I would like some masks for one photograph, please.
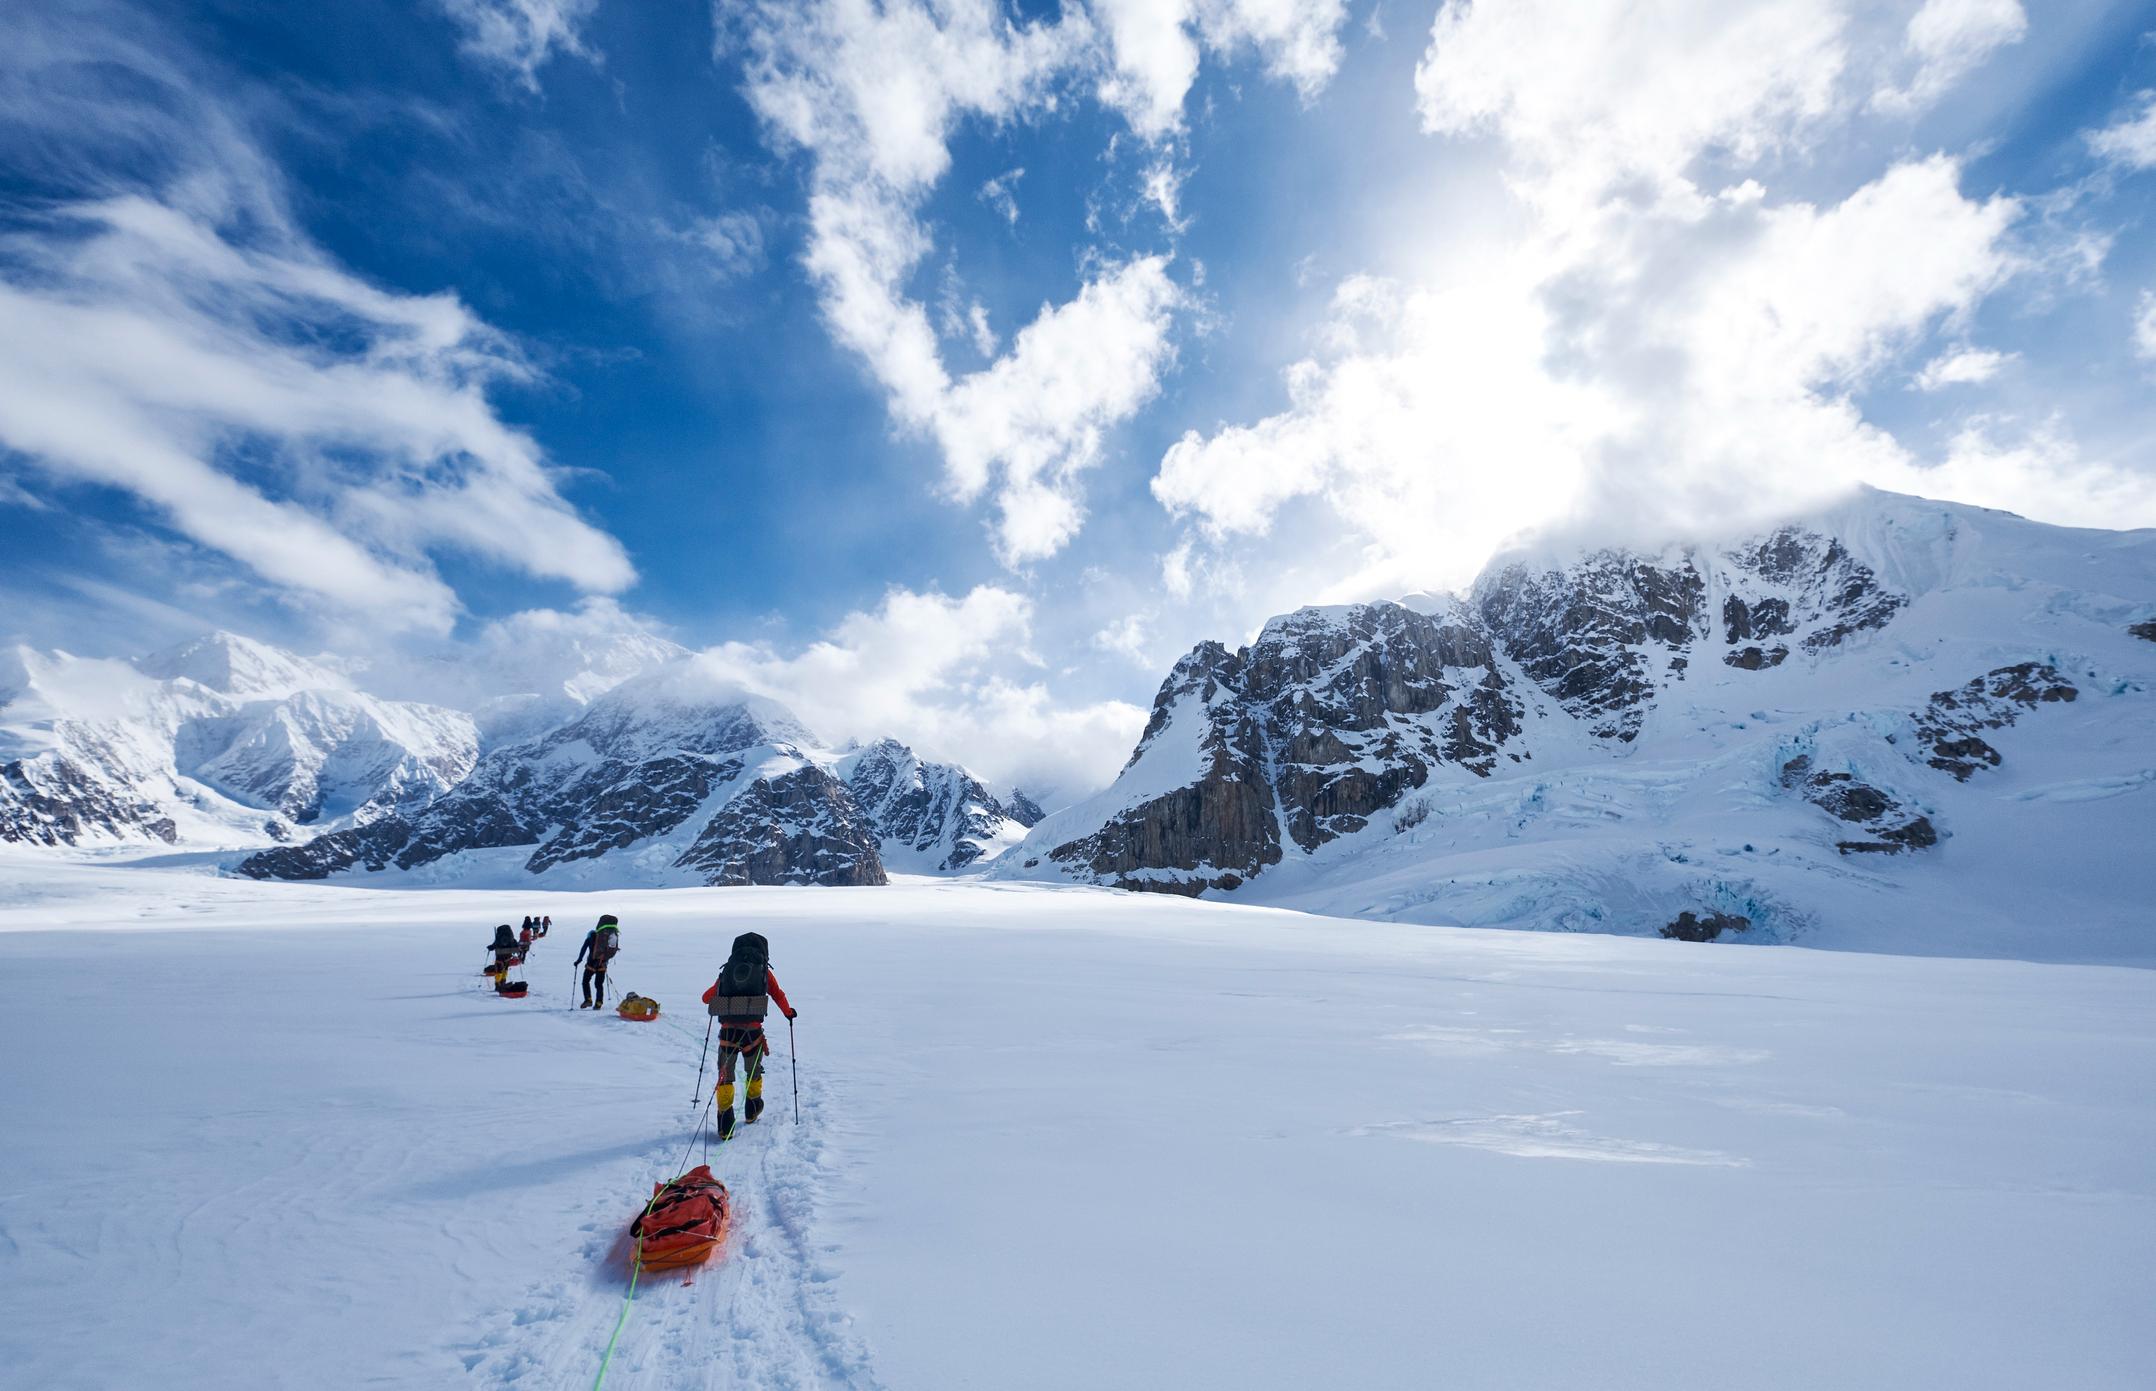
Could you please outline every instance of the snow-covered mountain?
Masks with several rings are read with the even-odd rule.
[[[687,657],[611,688],[568,722],[537,737],[491,748],[465,780],[421,809],[252,856],[237,868],[255,878],[305,879],[393,872],[435,881],[516,883],[543,874],[551,884],[792,884],[859,885],[886,883],[886,862],[915,871],[956,870],[1009,847],[1024,833],[1014,814],[961,767],[924,761],[889,739],[842,755],[831,752],[784,707],[729,686],[696,657]]]
[[[437,706],[378,699],[352,688],[343,676],[279,649],[229,633],[216,633],[128,663],[17,648],[0,653],[0,840],[53,847],[149,841],[204,847],[259,845],[287,839],[297,826],[360,824],[423,804],[463,779],[478,758],[478,735],[469,716]]]
[[[1201,643],[1169,673],[1133,757],[1107,792],[1043,820],[995,872],[1240,897],[1388,918],[1763,938],[1800,935],[1824,916],[1894,926],[1937,913],[2014,910],[2117,916],[2147,898],[2120,890],[2156,834],[2156,533],[2066,530],[1984,510],[1866,491],[1833,510],[1760,536],[1641,552],[1515,555],[1493,563],[1467,596],[1303,610],[1271,621],[1247,648]]]
[[[1001,800],[961,765],[924,761],[897,740],[885,739],[843,755],[835,769],[882,840],[882,854],[886,865],[922,872],[953,872],[998,856],[1020,841],[1043,814],[1022,792]]]

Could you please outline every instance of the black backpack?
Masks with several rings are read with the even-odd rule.
[[[739,935],[734,941],[730,955],[719,976],[708,1011],[715,1016],[762,1019],[768,1012],[766,981],[769,959],[768,943],[762,935],[752,932]]]
[[[501,924],[495,930],[493,945],[494,949],[512,949],[518,945],[514,930],[507,924]]]

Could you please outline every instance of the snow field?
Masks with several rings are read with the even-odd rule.
[[[588,1387],[621,1307],[625,1225],[688,1147],[701,1016],[696,1000],[738,930],[766,932],[779,978],[799,1006],[803,1124],[793,1126],[782,1025],[763,1120],[711,1156],[736,1197],[737,1231],[722,1264],[644,1284],[624,1328],[608,1387],[1732,1387],[2143,1387],[2156,1340],[2146,1315],[2156,1239],[2156,972],[1400,926],[1082,889],[919,881],[877,890],[685,890],[546,896],[240,884],[180,873],[10,862],[0,880],[0,976],[16,993],[1,1022],[0,1381],[46,1387]],[[652,1026],[567,1009],[576,943],[600,910],[623,918],[616,986],[659,997],[668,1017]],[[477,973],[493,923],[552,912],[523,1003],[494,1000]]]

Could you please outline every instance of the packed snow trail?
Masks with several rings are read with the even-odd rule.
[[[2141,1388],[2156,1342],[2146,1314],[2156,1226],[2156,971],[1391,926],[1090,890],[938,883],[869,890],[703,890],[547,897],[250,885],[184,874],[10,863],[2,876],[0,1075],[0,1365],[22,1386],[589,1388],[627,1289],[625,1228],[656,1182],[702,1157],[690,1129],[702,991],[738,930],[763,931],[800,1018],[803,1123],[792,1124],[783,1029],[774,1030],[768,1111],[710,1158],[736,1200],[735,1237],[718,1263],[640,1288],[606,1383],[611,1388],[1370,1387]],[[600,910],[624,922],[615,983],[664,1003],[656,1025],[568,1009],[568,959]],[[557,929],[531,956],[528,1001],[496,1001],[477,972],[492,924],[550,911]]]

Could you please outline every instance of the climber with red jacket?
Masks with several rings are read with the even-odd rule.
[[[762,1024],[773,1001],[788,1021],[798,1017],[769,967],[768,942],[758,933],[743,933],[735,939],[728,959],[715,983],[701,997],[720,1026],[720,1057],[714,1096],[719,1140],[730,1139],[735,1127],[734,1101],[736,1061],[741,1063],[746,1094],[745,1121],[753,1124],[763,1111],[763,1064],[769,1048]]]

